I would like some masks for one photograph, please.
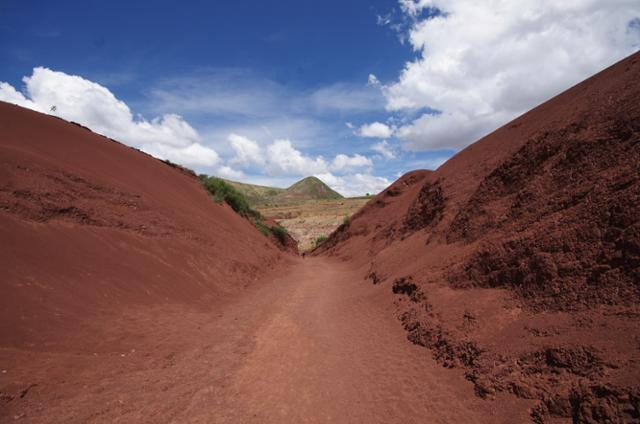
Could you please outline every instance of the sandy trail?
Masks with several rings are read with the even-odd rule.
[[[45,352],[29,350],[0,349],[0,365],[8,371],[0,376],[0,385],[8,395],[17,394],[13,400],[1,403],[0,416],[27,422],[69,422],[318,423],[415,423],[518,422],[527,420],[526,405],[482,400],[474,396],[472,388],[459,371],[444,369],[431,360],[428,351],[410,344],[394,315],[388,287],[368,285],[345,264],[322,258],[298,259],[273,281],[257,284],[243,292],[235,301],[215,311],[198,311],[182,306],[145,307],[130,311]],[[27,387],[31,387],[24,397],[18,395]]]

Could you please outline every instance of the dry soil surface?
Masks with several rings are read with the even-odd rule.
[[[430,356],[427,350],[409,343],[399,322],[394,317],[394,306],[386,290],[366,283],[347,264],[327,258],[294,259],[290,266],[241,292],[233,301],[220,302],[223,306],[202,310],[180,305],[162,305],[131,308],[117,316],[105,317],[47,350],[0,348],[0,421],[39,422],[266,423],[397,423],[528,422],[528,401],[500,397],[491,401],[479,399],[460,371],[441,368]]]
[[[328,236],[370,200],[369,198],[345,198],[343,199],[335,199],[303,202],[273,206],[258,207],[259,212],[264,216],[275,220],[288,231],[291,236],[298,242],[299,251],[307,251],[313,248],[315,240],[321,236]]]

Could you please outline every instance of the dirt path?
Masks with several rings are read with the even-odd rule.
[[[0,376],[0,386],[8,396],[15,394],[14,399],[0,403],[1,417],[29,422],[88,422],[299,423],[419,423],[520,422],[527,419],[525,404],[505,404],[500,401],[484,401],[474,396],[471,386],[457,370],[445,370],[430,359],[428,351],[410,344],[394,315],[387,288],[367,284],[345,265],[322,257],[297,261],[274,281],[257,286],[221,310],[199,312],[176,306],[145,308],[131,311],[98,330],[90,331],[67,343],[76,349],[41,352],[0,349],[0,365],[8,371]],[[25,387],[30,387],[26,396],[19,397]]]

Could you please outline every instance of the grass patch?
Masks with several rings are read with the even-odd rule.
[[[269,227],[264,224],[261,220],[256,220],[254,223],[254,224],[259,231],[265,236],[268,237],[270,233],[271,232]]]
[[[322,236],[318,236],[314,241],[314,247],[317,247],[326,241],[328,238],[327,236],[321,235]]]
[[[229,205],[236,213],[246,218],[260,219],[261,217],[259,213],[251,208],[245,196],[232,186],[220,178],[201,175],[200,178],[204,187],[213,197],[215,201],[219,203],[223,201]]]
[[[287,239],[288,233],[286,229],[279,225],[275,225],[270,228],[272,234],[277,238],[280,243],[284,245],[285,244]]]

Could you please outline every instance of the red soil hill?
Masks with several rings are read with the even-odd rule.
[[[572,418],[574,422],[637,422],[640,412],[640,164],[640,53],[635,54],[541,105],[466,148],[434,172],[418,170],[405,175],[371,201],[345,225],[341,227],[314,253],[333,255],[358,263],[364,276],[375,284],[386,284],[397,297],[398,313],[413,342],[429,347],[443,365],[463,367],[481,397],[507,391],[519,397],[540,400],[532,415],[538,422],[552,416]]]
[[[282,253],[255,228],[225,205],[215,203],[193,175],[81,127],[59,119],[0,102],[0,264],[0,345],[53,350],[64,334],[105,313],[113,313],[129,305],[185,302],[195,305],[215,305],[216,299],[249,284],[275,265]]]

